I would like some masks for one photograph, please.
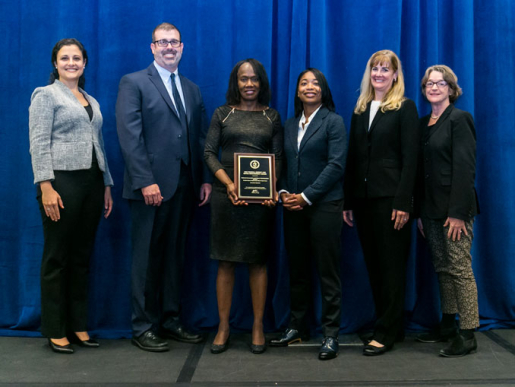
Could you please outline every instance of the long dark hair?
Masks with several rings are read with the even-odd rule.
[[[226,101],[228,105],[238,105],[241,101],[241,97],[238,85],[238,72],[240,67],[245,63],[249,63],[252,67],[259,80],[260,88],[258,97],[258,101],[261,105],[268,106],[271,99],[271,92],[267,74],[262,64],[258,60],[251,58],[238,62],[231,71],[228,88],[226,95]]]
[[[303,104],[298,95],[298,90],[300,82],[303,76],[308,72],[312,72],[317,80],[321,89],[322,95],[321,101],[323,106],[329,110],[335,112],[335,105],[333,101],[332,95],[327,81],[323,73],[319,70],[315,68],[309,68],[300,73],[298,78],[296,87],[295,92],[294,105],[295,113],[295,117],[301,116],[303,109]]]
[[[81,43],[77,39],[71,38],[62,39],[57,42],[53,48],[51,58],[52,67],[54,68],[50,76],[49,80],[49,84],[53,84],[57,80],[59,79],[59,75],[55,65],[57,61],[57,55],[61,48],[64,46],[76,45],[78,47],[82,54],[84,62],[87,63],[88,59],[87,51]],[[79,79],[78,86],[84,90],[85,81],[84,72]]]

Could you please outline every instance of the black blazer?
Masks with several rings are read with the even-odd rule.
[[[371,103],[368,104],[366,111],[361,114],[354,113],[352,117],[345,182],[345,210],[353,210],[354,199],[393,197],[393,209],[409,212],[413,212],[413,194],[416,178],[418,155],[420,138],[417,109],[413,101],[406,98],[399,110],[391,110],[384,113],[379,109],[375,116],[371,126],[368,131]]]
[[[422,132],[422,151],[421,172],[419,176],[419,190],[421,194],[421,215],[433,219],[443,219],[451,217],[467,221],[472,219],[479,211],[476,193],[474,186],[476,162],[476,136],[473,118],[469,113],[456,108],[451,104],[442,114],[438,121],[433,126],[428,126],[430,115],[423,117],[420,121],[420,128]]]
[[[181,142],[179,136],[181,125],[172,101],[155,66],[151,64],[148,68],[125,76],[120,81],[116,110],[118,136],[125,163],[123,197],[127,199],[143,200],[141,188],[157,183],[165,201],[171,198],[176,190],[179,178],[181,165]],[[188,138],[190,153],[190,163],[192,171],[195,194],[199,195],[201,183],[211,181],[211,176],[203,161],[204,143],[207,131],[207,117],[199,87],[179,73],[185,101],[188,127]]]
[[[284,155],[283,174],[278,184],[279,190],[283,189],[291,193],[299,194],[303,192],[310,202],[315,203],[343,199],[343,179],[347,149],[346,131],[342,117],[322,106],[309,125],[299,147],[297,145],[298,127],[301,116],[291,118],[285,123],[284,144]]]

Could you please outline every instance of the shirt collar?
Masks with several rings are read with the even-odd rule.
[[[170,77],[172,73],[168,70],[162,67],[155,61],[153,62],[156,69],[163,80],[168,80]],[[173,72],[176,76],[176,79],[178,76],[178,68]]]
[[[309,119],[308,125],[312,122],[314,118],[322,106],[324,104],[321,104],[311,115]],[[306,118],[304,114],[304,111],[302,111],[302,114],[299,123],[299,125],[302,129],[302,124],[306,124]]]

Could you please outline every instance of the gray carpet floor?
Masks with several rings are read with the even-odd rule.
[[[0,386],[163,386],[167,385],[180,386],[382,386],[515,386],[515,330],[495,330],[476,334],[478,345],[477,353],[453,359],[439,357],[438,352],[445,344],[424,344],[416,342],[413,335],[409,335],[391,351],[381,356],[369,358],[362,355],[362,343],[356,335],[340,335],[340,354],[335,360],[319,361],[317,357],[320,339],[313,339],[309,342],[284,348],[269,348],[264,354],[254,355],[249,351],[250,334],[232,335],[228,352],[213,356],[209,350],[212,333],[204,343],[193,345],[170,341],[171,351],[164,353],[149,353],[132,346],[129,340],[101,340],[101,347],[97,349],[76,347],[74,355],[62,355],[52,353],[45,339],[0,337]]]

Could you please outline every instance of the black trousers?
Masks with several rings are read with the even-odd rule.
[[[403,334],[403,316],[405,296],[406,269],[410,245],[412,219],[400,230],[393,229],[394,223],[391,219],[393,198],[357,199],[354,211],[354,215],[368,273],[374,300],[377,318],[374,329],[374,339],[385,345],[393,345],[396,337]]]
[[[284,222],[285,244],[289,259],[290,285],[290,305],[291,311],[290,328],[296,329],[305,334],[309,333],[309,328],[307,324],[307,313],[311,305],[312,281],[312,267],[311,260],[314,259],[321,285],[322,301],[322,315],[321,319],[324,336],[338,337],[340,327],[341,311],[340,251],[343,201],[339,200],[306,206],[300,211],[292,211],[284,210]]]
[[[47,337],[54,338],[65,337],[68,331],[87,331],[88,285],[89,263],[98,224],[103,210],[104,186],[102,173],[96,164],[91,169],[72,171],[54,171],[55,179],[51,184],[62,198],[64,209],[60,209],[60,220],[54,222],[46,215],[42,204],[41,191],[39,187],[37,197],[42,218],[44,237],[44,247],[41,268],[41,306],[42,334]]]
[[[132,299],[132,322],[133,334],[136,338],[150,329],[171,329],[179,323],[181,282],[187,237],[194,200],[193,184],[189,167],[182,164],[179,184],[173,197],[157,207],[147,205],[141,200],[130,200],[132,224],[132,271],[131,275]]]

